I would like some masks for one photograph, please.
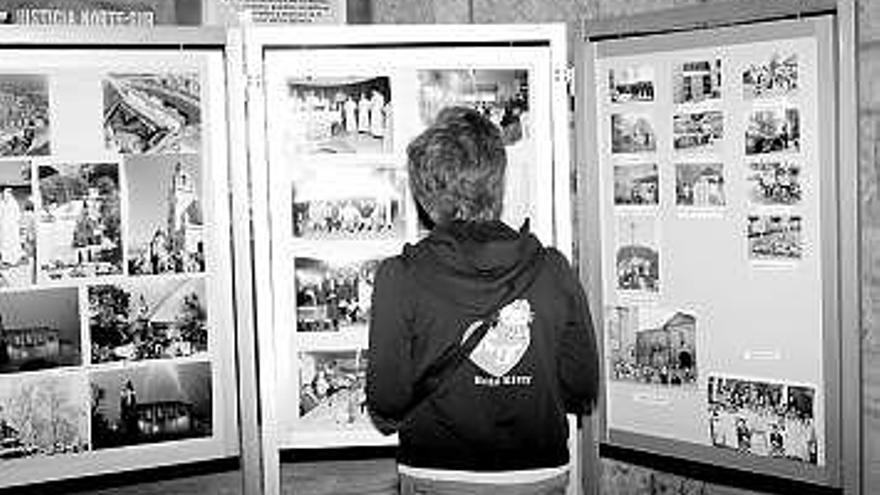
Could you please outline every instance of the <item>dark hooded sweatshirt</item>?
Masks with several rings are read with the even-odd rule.
[[[568,463],[566,412],[585,412],[596,399],[598,384],[598,360],[592,324],[584,293],[567,260],[556,249],[544,248],[526,226],[518,232],[500,222],[478,223],[455,222],[439,227],[415,245],[406,245],[402,254],[383,261],[377,272],[372,303],[367,381],[367,402],[376,424],[385,432],[399,430],[398,462],[412,467],[476,471],[501,471],[558,467]],[[496,307],[506,307],[471,355],[436,392],[413,409],[413,393],[431,365],[453,346],[459,345],[465,330],[486,317]]]

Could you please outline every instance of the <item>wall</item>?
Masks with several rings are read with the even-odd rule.
[[[860,123],[860,174],[862,239],[860,247],[862,259],[861,277],[863,300],[862,316],[863,348],[863,412],[865,435],[862,471],[865,475],[864,494],[880,493],[880,328],[880,186],[880,0],[858,0]],[[634,14],[683,5],[703,3],[699,0],[349,0],[349,2],[371,2],[372,23],[469,23],[567,22],[572,33],[577,32],[578,19],[597,19]],[[705,485],[620,463],[606,463],[603,478],[607,493],[732,493],[719,487]]]

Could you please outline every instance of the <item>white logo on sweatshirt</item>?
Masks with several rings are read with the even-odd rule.
[[[506,374],[519,363],[529,346],[531,337],[530,326],[534,316],[527,299],[518,299],[503,307],[500,311],[497,323],[488,329],[484,337],[470,355],[470,360],[485,372],[495,377],[500,377]],[[482,322],[478,321],[471,325],[465,333],[465,338]]]

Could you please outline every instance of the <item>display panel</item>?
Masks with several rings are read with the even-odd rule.
[[[235,394],[221,383],[234,383],[230,248],[227,181],[225,87],[221,51],[108,50],[96,49],[3,49],[0,73],[0,317],[0,487],[229,456],[236,454]]]
[[[554,227],[550,52],[548,47],[438,48],[405,48],[269,50],[265,54],[265,86],[274,284],[276,381],[299,391],[274,396],[280,448],[393,444],[397,438],[379,435],[366,414],[363,386],[367,355],[367,329],[373,277],[381,259],[400,253],[404,243],[415,241],[425,233],[409,195],[404,149],[409,141],[434,121],[438,112],[449,105],[463,105],[483,111],[500,129],[509,159],[502,220],[517,229],[528,217],[532,230],[547,244],[554,244]]]
[[[827,386],[836,379],[834,294],[835,182],[833,105],[823,99],[825,85],[830,85],[829,28],[823,21],[808,20],[771,26],[714,29],[711,35],[699,32],[653,36],[648,39],[607,41],[593,44],[588,94],[594,98],[589,141],[595,144],[596,239],[600,244],[594,305],[601,306],[606,377],[606,442],[653,449],[665,444],[669,453],[822,482],[836,469],[836,393]]]

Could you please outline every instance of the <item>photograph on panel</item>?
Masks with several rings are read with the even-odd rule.
[[[660,267],[659,234],[656,218],[652,216],[641,216],[629,215],[617,217],[617,223],[615,251],[616,286],[618,290],[648,293],[657,293],[660,289]]]
[[[0,287],[18,287],[31,285],[36,282],[35,243],[36,236],[34,199],[31,183],[31,164],[27,161],[0,161]]]
[[[769,58],[749,64],[742,72],[743,94],[744,99],[768,98],[785,96],[795,93],[798,88],[798,58],[796,53],[781,53],[773,51]]]
[[[777,205],[790,206],[800,204],[803,194],[801,168],[800,164],[793,160],[779,160],[758,161],[750,162],[747,178],[748,184],[748,196],[750,203],[754,205],[769,206]]]
[[[678,151],[711,152],[719,152],[724,136],[722,111],[704,111],[706,112],[682,113],[675,114],[673,118],[673,137],[674,149]]]
[[[171,277],[167,278],[132,279],[112,284],[88,286],[88,318],[91,341],[91,363],[97,363],[125,360],[161,359],[200,356],[207,357],[208,337],[205,283],[204,278],[189,278]]]
[[[50,154],[50,136],[48,79],[47,75],[21,74],[0,74],[0,157],[19,156],[45,156]]]
[[[100,449],[212,436],[212,387],[211,364],[207,362],[178,362],[166,361],[144,365],[90,372],[91,406],[91,437],[93,449]]]
[[[0,377],[0,461],[39,456],[47,456],[80,453],[89,450],[88,418],[89,392],[86,378],[80,374],[66,373],[49,374],[42,373]]]
[[[722,76],[722,63],[720,58],[709,57],[704,59],[686,61],[674,65],[673,72],[673,99],[676,104],[694,104],[709,100],[717,100],[721,98]]]
[[[325,431],[373,428],[366,406],[365,388],[367,360],[366,353],[360,350],[347,350],[343,351],[317,351],[303,352],[299,353],[300,387],[299,414],[301,422],[309,427],[311,431]]]
[[[614,165],[614,204],[620,206],[650,206],[659,204],[660,190],[658,167],[656,163],[642,163],[638,164],[628,164]]]
[[[611,306],[606,308],[606,327],[609,358],[609,377],[613,380],[665,386],[690,385],[695,384],[698,376],[696,342],[697,318],[692,312],[680,310],[645,306]]]
[[[749,257],[752,261],[792,261],[801,260],[803,253],[803,218],[799,215],[754,214],[748,216],[747,234]]]
[[[611,114],[611,153],[629,153],[652,152],[656,150],[656,134],[650,116],[646,114],[620,113]]]
[[[295,78],[287,81],[289,118],[285,123],[288,138],[296,144],[296,153],[304,154],[313,153],[389,153],[393,151],[393,135],[392,98],[389,76],[361,76],[317,77]]]
[[[504,207],[501,220],[518,228],[526,218],[536,219],[534,192],[537,188],[538,174],[536,166],[539,162],[536,123],[531,104],[531,88],[529,80],[529,71],[525,69],[509,69],[470,68],[466,69],[419,70],[419,115],[423,127],[433,124],[441,110],[450,106],[463,106],[479,111],[499,128],[507,157],[507,166],[503,201]]]
[[[39,200],[37,234],[38,279],[43,281],[118,274],[122,273],[122,251],[120,205],[120,184],[119,167],[117,163],[61,163],[52,165],[39,165],[38,170]]]
[[[365,331],[370,314],[375,273],[382,258],[356,260],[352,259],[319,259],[299,257],[294,260],[296,300],[297,332],[334,332],[360,329]]]
[[[655,74],[654,67],[650,65],[636,65],[628,67],[613,68],[608,71],[610,101],[613,103],[636,102],[649,102],[654,100],[655,86]]]
[[[205,224],[202,196],[201,156],[196,154],[168,154],[164,155],[146,155],[126,157],[124,162],[127,185],[127,252],[128,274],[133,275],[205,272]]]
[[[103,80],[104,136],[107,148],[123,154],[156,153],[198,153],[201,149],[201,83],[197,72],[182,71],[176,72],[124,73],[111,73]]]
[[[816,464],[818,445],[814,422],[814,389],[809,387],[789,386],[779,383],[715,376],[710,376],[708,382],[709,435],[713,446],[731,449],[748,454],[767,457],[784,458]]]
[[[390,167],[316,167],[304,168],[294,180],[292,187],[292,228],[294,237],[310,239],[368,239],[401,238],[405,233],[406,174],[401,169]]]
[[[11,373],[77,365],[82,363],[79,301],[77,287],[59,288],[18,292],[0,292],[0,373]]]
[[[707,162],[703,163],[675,163],[675,169],[676,205],[680,207],[708,208],[715,207],[723,207],[726,203],[724,169],[723,163],[717,162]]]
[[[767,107],[753,110],[749,116],[745,136],[745,149],[747,155],[781,152],[797,152],[800,148],[800,129],[799,112],[796,108],[776,107]]]

